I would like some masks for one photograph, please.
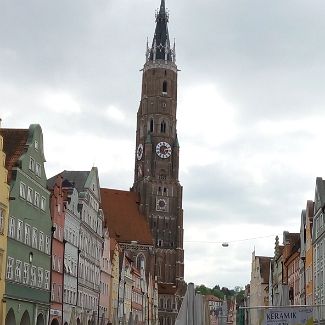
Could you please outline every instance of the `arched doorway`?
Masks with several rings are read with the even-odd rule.
[[[23,315],[21,319],[20,325],[29,325],[31,324],[30,319],[30,317],[28,311],[26,310]]]
[[[51,325],[59,325],[59,321],[55,318],[54,318],[51,323]]]
[[[45,325],[44,317],[43,314],[39,314],[37,318],[37,320],[36,325]]]
[[[68,325],[67,321],[66,323],[65,321],[64,325]],[[78,325],[81,323],[78,324],[78,320],[77,323]]]
[[[7,325],[16,325],[16,321],[14,312],[12,308],[11,307],[6,316],[5,323]]]

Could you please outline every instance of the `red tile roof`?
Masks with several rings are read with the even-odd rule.
[[[209,301],[222,302],[223,300],[218,297],[217,297],[213,295],[206,295],[205,298],[208,302]]]
[[[138,202],[139,202],[139,196],[135,192],[101,188],[101,202],[106,224],[107,224],[109,231],[111,237],[115,238],[117,242],[129,243],[132,241],[136,241],[140,244],[153,245],[153,238],[148,224],[144,216],[140,214]]]
[[[6,160],[5,165],[8,171],[8,183],[10,183],[12,174],[12,168],[17,166],[18,161],[22,154],[26,152],[28,147],[27,142],[29,133],[29,129],[9,129],[1,128],[0,133],[3,137],[4,151],[6,155]]]

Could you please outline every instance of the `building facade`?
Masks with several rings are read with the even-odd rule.
[[[314,300],[315,304],[325,304],[325,293],[324,289],[325,281],[324,269],[325,255],[325,219],[324,215],[325,203],[325,182],[322,178],[318,177],[316,180],[315,193],[314,205],[313,228],[313,246],[314,250],[313,257],[314,283]],[[320,317],[321,320],[325,320],[325,308],[321,308]]]
[[[110,291],[111,291],[110,297],[111,295],[111,300],[109,316],[113,323],[118,320],[118,297],[119,279],[120,259],[119,261],[120,251],[121,251],[119,246],[117,242],[114,238],[110,238],[110,246],[111,250],[110,254],[111,258],[111,269],[112,267],[111,283]]]
[[[249,314],[250,324],[258,324],[261,316],[259,308],[258,310],[253,307],[262,306],[268,306],[269,302],[269,297],[267,287],[269,287],[269,282],[270,268],[271,258],[263,256],[255,256],[255,250],[252,254],[252,266],[251,270],[250,293],[249,306],[251,309]]]
[[[288,286],[284,279],[284,264],[283,253],[284,245],[279,245],[279,237],[276,235],[275,246],[272,271],[273,269],[272,278],[272,306],[284,306],[289,304],[288,295]]]
[[[51,192],[50,207],[53,226],[52,246],[51,253],[52,257],[51,272],[51,292],[50,325],[62,325],[63,306],[64,268],[64,223],[65,217],[64,204],[64,200],[62,188],[62,178],[60,174],[56,178],[53,186],[47,186]]]
[[[9,208],[10,213],[8,231],[6,278],[6,288],[4,298],[7,304],[5,323],[9,325],[14,324],[48,324],[50,294],[51,246],[52,225],[49,205],[50,193],[46,187],[46,178],[44,166],[45,159],[43,149],[43,139],[41,127],[37,125],[32,125],[27,129],[0,129],[4,142],[4,150],[6,154],[6,166],[8,170],[8,179],[10,186],[10,194],[11,198]]]
[[[6,156],[3,150],[3,138],[0,133],[0,297],[3,297],[5,293],[5,272],[6,268],[7,246],[8,221],[9,205],[9,186],[7,182],[8,178],[8,172],[5,166]],[[4,299],[0,299],[0,323],[5,323],[6,308],[6,304]]]
[[[313,249],[312,240],[313,236],[312,234],[313,222],[314,202],[308,199],[306,207],[306,236],[305,269],[305,281],[306,303],[308,305],[312,305],[314,301],[313,292]]]
[[[104,227],[104,235],[103,254],[101,259],[100,278],[100,289],[99,324],[107,324],[113,320],[110,318],[111,300],[111,296],[112,274],[112,270],[110,252],[110,242],[109,233],[107,227]]]
[[[63,190],[69,190],[71,195],[75,189],[78,194],[78,204],[73,203],[70,209],[71,223],[66,220],[65,235],[69,237],[70,245],[70,250],[73,255],[69,255],[66,242],[65,253],[65,263],[66,270],[65,274],[69,273],[76,278],[77,284],[70,276],[69,280],[72,287],[68,287],[68,281],[64,281],[66,296],[65,301],[70,305],[76,304],[76,308],[71,308],[72,315],[69,317],[76,318],[77,322],[85,323],[89,321],[93,323],[98,321],[99,316],[100,280],[100,265],[102,256],[103,244],[103,214],[100,205],[100,188],[97,168],[93,167],[90,171],[64,171],[61,173],[63,180]],[[73,227],[76,213],[80,218],[79,235]],[[75,259],[75,246],[78,245],[78,254]],[[77,288],[77,292],[70,290],[75,288],[75,284]],[[51,180],[59,175],[55,175]]]
[[[64,239],[64,284],[63,307],[63,317],[64,325],[74,322],[77,317],[76,311],[77,309],[77,303],[80,298],[78,295],[78,283],[79,261],[79,242],[80,220],[80,214],[78,210],[79,196],[78,192],[74,186],[69,181],[65,180],[63,182],[63,188],[65,207]]]
[[[158,288],[159,295],[164,292],[161,297],[165,302],[160,306],[164,306],[169,299],[176,300],[175,309],[159,308],[159,318],[164,321],[168,319],[175,321],[180,300],[180,296],[184,293],[184,266],[183,233],[182,187],[179,181],[179,147],[176,124],[177,94],[177,67],[175,61],[175,46],[171,48],[167,24],[169,19],[164,0],[161,0],[160,10],[156,13],[156,28],[151,47],[147,47],[146,60],[143,70],[141,99],[137,117],[135,164],[133,191],[140,193],[140,211],[145,215],[154,238],[156,259],[155,270],[159,283]]]
[[[149,226],[145,218],[139,211],[139,197],[136,192],[101,188],[101,194],[103,211],[105,216],[105,220],[110,231],[110,235],[117,241],[120,248],[119,276],[118,300],[118,304],[117,308],[119,320],[128,319],[132,310],[132,291],[133,281],[131,269],[134,267],[139,270],[144,301],[141,310],[142,314],[141,318],[145,320],[151,320],[150,325],[159,319],[154,315],[155,309],[151,308],[153,303],[157,298],[153,296],[155,283],[154,279],[154,263],[155,259],[153,239]],[[113,279],[115,279],[115,259],[117,258],[113,257],[112,264],[112,271]]]

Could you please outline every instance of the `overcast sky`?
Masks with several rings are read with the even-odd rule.
[[[251,255],[255,247],[257,255],[273,256],[276,233],[282,238],[282,231],[299,232],[301,210],[305,207],[307,199],[313,199],[316,177],[325,175],[324,127],[325,123],[325,84],[324,1],[280,0],[267,1],[253,0],[165,0],[170,13],[169,31],[171,40],[176,39],[177,61],[179,70],[178,101],[178,133],[180,145],[180,181],[184,188],[185,268],[185,280],[212,287],[217,284],[230,287],[249,283]],[[151,42],[155,26],[154,14],[161,0],[58,0],[54,1],[32,0],[0,0],[0,113],[3,127],[28,128],[29,124],[38,123],[42,126],[45,144],[46,168],[48,178],[63,170],[88,170],[94,165],[99,168],[101,186],[127,190],[132,186],[135,150],[136,114],[140,100],[141,72],[145,59],[146,38]],[[220,245],[225,241],[230,243],[227,249]]]

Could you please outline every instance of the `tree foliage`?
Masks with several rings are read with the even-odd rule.
[[[240,305],[244,300],[244,290],[241,286],[237,286],[233,289],[229,289],[226,287],[219,288],[221,287],[219,285],[215,285],[213,288],[209,288],[202,284],[198,286],[196,286],[195,291],[203,295],[213,295],[221,299],[227,298],[226,299],[228,300],[236,297],[237,304]]]

